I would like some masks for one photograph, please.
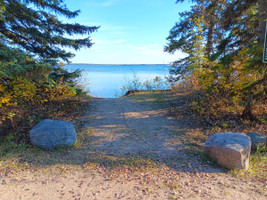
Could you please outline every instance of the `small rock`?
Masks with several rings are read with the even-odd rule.
[[[225,185],[220,181],[219,180],[218,184],[223,185]]]
[[[200,192],[201,194],[201,190],[199,189],[195,189],[195,192],[199,194]]]
[[[267,146],[267,137],[264,135],[262,135],[258,133],[253,132],[255,133],[252,133],[246,134],[250,137],[251,141],[251,149],[254,151],[258,150],[257,149],[257,147],[262,148],[266,148]]]

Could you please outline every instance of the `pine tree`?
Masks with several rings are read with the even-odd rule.
[[[191,7],[191,11],[180,14],[180,20],[171,30],[168,39],[168,44],[164,49],[172,54],[175,51],[180,50],[186,53],[187,57],[174,62],[170,72],[174,77],[172,80],[176,81],[181,79],[188,80],[197,68],[202,72],[196,75],[198,83],[201,83],[201,89],[207,93],[212,92],[214,93],[209,95],[224,97],[229,101],[233,101],[246,104],[245,108],[243,112],[243,117],[254,119],[252,112],[253,99],[258,101],[263,98],[267,91],[267,77],[266,73],[267,69],[266,64],[262,64],[262,53],[266,19],[267,19],[267,0],[193,0],[194,6]],[[195,56],[196,54],[201,55],[202,63],[196,68],[198,61]],[[185,0],[177,0],[176,3],[181,3]],[[194,45],[202,41],[202,45]],[[194,23],[199,19],[199,23]]]
[[[46,112],[38,109],[47,107],[48,113],[59,101],[62,109],[64,104],[78,93],[82,93],[80,88],[75,87],[74,79],[80,74],[80,70],[70,73],[60,65],[60,61],[68,62],[73,54],[64,50],[65,47],[77,50],[83,47],[91,48],[92,44],[90,34],[96,31],[100,27],[92,26],[84,26],[77,23],[66,23],[59,20],[57,16],[62,16],[68,19],[74,18],[79,15],[79,11],[70,11],[65,5],[63,0],[0,0],[0,109],[0,128],[2,126],[15,128],[15,123],[28,116],[32,117],[41,115]],[[74,34],[84,38],[81,39],[72,39]]]
[[[180,13],[180,21],[171,29],[169,37],[167,38],[168,42],[167,46],[165,47],[165,51],[172,53],[178,50],[180,50],[189,55],[185,58],[175,61],[171,70],[171,74],[174,75],[172,80],[178,80],[182,78],[192,70],[192,66],[195,62],[194,57],[195,52],[199,52],[198,55],[202,57],[201,66],[200,65],[197,67],[206,68],[211,68],[209,61],[211,56],[214,52],[217,41],[221,38],[222,34],[220,29],[218,20],[221,16],[221,11],[223,6],[224,0],[196,0],[192,1],[197,5],[192,6],[191,11]],[[176,3],[180,3],[184,2],[184,0],[177,0]],[[196,43],[202,43],[196,48]]]
[[[69,19],[74,18],[79,14],[79,11],[71,11],[64,5],[63,0],[1,0],[0,5],[0,36],[1,42],[10,47],[17,47],[27,52],[29,52],[40,58],[45,60],[61,58],[66,61],[73,56],[70,52],[66,52],[62,47],[69,47],[77,50],[83,47],[91,47],[92,43],[89,37],[81,39],[72,39],[67,36],[78,34],[83,35],[88,35],[97,30],[99,28],[94,26],[90,27],[81,25],[76,23],[65,23],[60,21],[57,17],[58,14]]]
[[[251,119],[255,119],[252,113],[252,109],[253,101],[263,99],[267,91],[267,65],[262,63],[262,53],[267,16],[267,0],[239,0],[237,1],[229,1],[226,9],[223,16],[224,21],[222,22],[224,26],[225,32],[229,32],[227,36],[221,43],[218,48],[228,56],[227,63],[232,62],[232,58],[236,56],[245,49],[248,56],[246,60],[246,64],[243,69],[243,73],[248,73],[251,75],[255,75],[258,77],[253,80],[249,80],[244,83],[244,87],[242,92],[245,96],[246,105],[242,115],[245,118]],[[223,56],[224,58],[227,56]]]

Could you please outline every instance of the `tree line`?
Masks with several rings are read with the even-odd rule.
[[[252,120],[256,119],[255,106],[261,103],[266,114],[267,70],[267,65],[262,62],[264,39],[266,27],[267,11],[267,0],[192,0],[193,5],[190,11],[180,13],[180,19],[171,30],[167,39],[168,43],[165,47],[165,51],[172,53],[176,51],[181,51],[185,53],[186,57],[173,62],[171,70],[171,81],[177,82],[179,87],[189,88],[199,92],[201,99],[197,102],[199,107],[198,111],[202,109],[203,113],[209,112],[217,115],[217,107],[231,108],[231,112],[242,113],[242,118]],[[176,4],[181,4],[186,0],[177,0]]]
[[[5,130],[13,127],[14,131],[19,124],[26,123],[30,127],[41,114],[44,118],[52,109],[59,111],[60,110],[54,107],[59,107],[69,100],[78,95],[82,90],[76,86],[74,80],[80,73],[80,71],[69,73],[62,66],[61,62],[68,62],[74,55],[63,48],[67,47],[77,50],[83,47],[91,48],[92,44],[90,34],[96,31],[100,27],[92,26],[84,26],[77,23],[66,23],[59,20],[58,16],[61,16],[68,20],[77,17],[80,11],[72,11],[67,8],[63,0],[1,0],[0,3],[0,110],[0,127],[5,127]],[[71,39],[72,35],[84,36],[80,39]]]
[[[190,10],[180,14],[180,19],[171,30],[167,39],[168,43],[164,50],[171,53],[179,50],[185,53],[186,57],[173,62],[170,80],[178,87],[195,91],[201,97],[191,103],[198,113],[204,115],[210,113],[214,115],[219,114],[218,107],[229,112],[241,113],[243,118],[254,120],[256,115],[254,107],[261,105],[266,114],[266,90],[267,77],[266,73],[267,67],[262,62],[262,52],[265,33],[267,14],[267,0],[192,0],[193,5]],[[52,115],[74,100],[78,95],[83,94],[82,89],[75,84],[75,78],[80,75],[80,70],[70,73],[63,68],[61,63],[69,61],[74,55],[70,52],[66,51],[65,47],[77,50],[83,47],[91,48],[92,43],[89,35],[99,29],[95,26],[86,26],[76,23],[67,23],[59,20],[58,15],[70,20],[78,16],[80,11],[72,11],[68,9],[63,0],[0,0],[0,136],[2,127],[15,128],[20,124],[26,123],[28,128],[41,117]],[[71,39],[73,35],[84,36],[80,39]],[[181,4],[186,0],[177,0],[176,4]]]

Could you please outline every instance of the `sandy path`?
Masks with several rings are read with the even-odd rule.
[[[33,170],[19,171],[0,178],[0,200],[31,199],[81,199],[88,200],[95,199],[99,200],[110,199],[227,199],[252,199],[265,199],[266,186],[262,183],[244,179],[236,178],[216,166],[205,164],[198,155],[186,155],[186,145],[179,138],[174,139],[172,134],[183,126],[182,122],[177,121],[167,116],[165,110],[146,102],[138,102],[129,98],[119,99],[94,99],[84,121],[86,129],[90,130],[88,144],[80,151],[69,152],[70,157],[76,157],[70,162],[66,161],[65,166],[75,163],[82,166],[88,161],[80,161],[83,157],[90,156],[91,152],[104,154],[117,159],[126,159],[132,156],[136,156],[141,159],[150,159],[158,166],[146,166],[141,170],[126,165],[116,172],[112,172],[104,166],[98,165],[92,168],[71,168],[63,173],[59,172],[62,167],[47,167],[45,172],[41,170]]]
[[[155,108],[142,104],[136,102],[131,99],[125,98],[120,99],[97,99],[93,101],[91,113],[95,119],[93,120],[87,125],[89,129],[94,130],[93,135],[97,137],[99,141],[98,150],[104,151],[110,154],[120,154],[131,153],[129,154],[144,153],[150,155],[155,154],[162,158],[177,156],[177,144],[172,144],[171,141],[172,137],[170,133],[177,128],[177,122],[170,118],[166,118],[164,109]]]

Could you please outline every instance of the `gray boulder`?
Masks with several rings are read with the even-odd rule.
[[[30,130],[30,139],[33,145],[34,145],[47,150],[52,150],[56,147],[61,146],[69,146],[73,145],[76,141],[76,132],[74,126],[72,122],[62,121],[55,120],[45,119]]]
[[[230,169],[243,169],[248,170],[250,152],[251,150],[251,142],[250,137],[247,136],[243,134],[237,133],[228,132],[226,133],[218,133],[213,135],[205,141],[204,152],[209,155],[212,159],[216,160],[218,164]]]
[[[257,147],[262,148],[266,148],[267,144],[267,137],[264,135],[263,135],[256,133],[248,133],[250,134],[246,134],[250,137],[252,145],[251,148],[254,151],[258,150],[257,149]]]

